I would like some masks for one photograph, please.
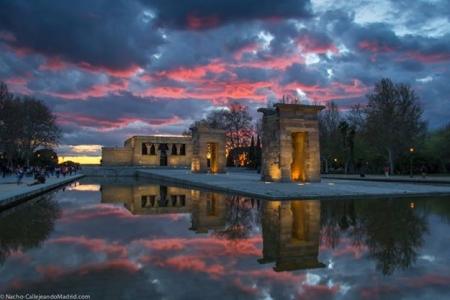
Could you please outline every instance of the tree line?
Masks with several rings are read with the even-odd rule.
[[[356,173],[380,173],[388,169],[390,173],[405,174],[411,172],[450,172],[450,123],[442,128],[434,131],[427,130],[427,125],[423,118],[423,112],[417,96],[410,86],[403,84],[395,84],[389,79],[383,79],[376,84],[372,92],[367,95],[368,103],[364,106],[358,104],[345,111],[341,110],[334,102],[329,102],[319,116],[322,171],[326,173],[331,172]]]
[[[410,172],[412,167],[414,172],[436,173],[441,172],[450,172],[450,122],[442,128],[430,131],[423,119],[423,110],[415,91],[408,85],[401,83],[395,83],[389,79],[385,78],[376,83],[372,92],[367,95],[367,105],[358,104],[346,109],[342,109],[334,102],[327,103],[326,107],[319,115],[319,128],[322,172],[363,173],[381,173],[387,170],[391,173],[401,174]],[[227,108],[217,109],[212,111],[203,119],[193,124],[204,123],[213,128],[225,129],[227,136],[227,166],[245,166],[251,168],[258,168],[261,163],[261,145],[264,141],[260,140],[261,132],[261,117],[254,122],[247,106],[234,102]],[[298,103],[284,97],[279,102],[286,103]],[[246,161],[241,163],[244,156]]]
[[[25,96],[18,96],[9,92],[6,84],[0,81],[0,154],[1,163],[10,166],[22,165],[29,166],[34,157],[35,152],[40,149],[47,148],[52,148],[57,145],[61,135],[61,131],[56,124],[56,117],[51,111],[42,101],[33,97]]]

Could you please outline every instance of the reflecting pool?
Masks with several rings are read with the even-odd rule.
[[[165,185],[131,179],[114,180],[86,178],[61,190],[48,194],[0,215],[0,293],[87,294],[95,299],[450,299],[450,199],[441,198],[425,199],[334,200],[326,201],[306,200],[284,201],[270,201]]]

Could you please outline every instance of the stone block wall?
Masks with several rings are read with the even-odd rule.
[[[128,148],[104,147],[102,149],[102,165],[106,166],[121,165],[125,166],[126,165],[131,165],[132,163],[132,149]]]
[[[296,161],[301,160],[304,176],[300,176],[300,181],[320,181],[320,152],[319,141],[318,112],[325,107],[321,106],[292,104],[275,104],[273,108],[262,108],[257,111],[264,113],[263,117],[262,156],[262,160],[261,179],[265,181],[295,181],[297,176],[293,176],[293,170],[292,166],[294,159],[293,134],[302,133],[305,138],[305,151],[300,158],[298,156]]]
[[[199,126],[192,128],[192,159],[191,168],[192,172],[202,173],[206,172],[217,173],[224,173],[226,166],[226,156],[225,152],[226,140],[225,130],[208,128],[207,126],[199,125]],[[207,162],[208,144],[213,144],[215,149],[210,160],[211,163],[209,168]]]
[[[161,152],[158,148],[161,144],[167,145],[168,149],[166,150],[168,167],[182,167],[186,168],[190,166],[192,158],[192,142],[191,137],[187,136],[135,136],[124,141],[124,147],[102,147],[102,166],[160,166]],[[154,155],[151,155],[148,148],[147,154],[144,154],[142,150],[143,144],[148,145],[154,145],[155,149]],[[171,151],[173,145],[175,145],[178,153],[174,156]],[[184,145],[185,149],[185,154],[181,155],[181,145]]]

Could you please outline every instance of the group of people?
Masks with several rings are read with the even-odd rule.
[[[24,177],[29,177],[33,176],[34,182],[28,185],[42,184],[46,182],[46,179],[52,176],[56,176],[57,179],[61,176],[73,175],[80,169],[76,166],[58,165],[54,166],[38,167],[27,167],[18,165],[14,167],[1,166],[2,176],[4,178],[10,176],[15,175],[17,179],[17,185],[21,184]]]

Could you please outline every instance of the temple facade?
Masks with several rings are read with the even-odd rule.
[[[102,160],[101,162],[103,166],[161,166],[184,167],[190,167],[192,158],[192,138],[189,136],[133,136],[125,141],[123,147],[102,147]]]
[[[325,106],[293,104],[285,104],[279,103],[270,108],[261,108],[257,111],[263,113],[262,126],[263,135],[261,179],[264,181],[281,181],[286,182],[291,181],[310,182],[320,181],[320,156],[319,137],[318,114]]]
[[[193,172],[200,173],[225,173],[226,159],[225,150],[226,138],[225,131],[220,129],[211,129],[204,125],[200,125],[192,128],[192,136],[134,136],[126,140],[123,147],[102,147],[102,158],[101,162],[102,166],[149,166],[190,168]]]
[[[212,129],[200,124],[199,126],[191,128],[192,134],[192,161],[191,170],[196,173],[202,173],[206,172],[215,173],[225,173],[226,161],[225,149],[226,139],[225,130],[219,129]]]

